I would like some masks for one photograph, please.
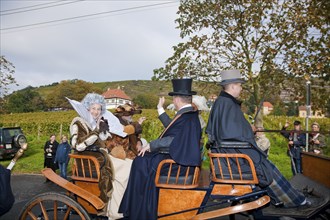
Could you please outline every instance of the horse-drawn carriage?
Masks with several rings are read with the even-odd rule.
[[[270,198],[264,190],[260,190],[257,186],[258,182],[255,169],[253,162],[247,155],[241,154],[233,154],[209,153],[210,160],[211,174],[210,182],[201,184],[201,172],[200,167],[182,167],[170,159],[164,160],[159,164],[155,180],[156,185],[159,189],[158,218],[163,219],[212,219],[224,216],[230,216],[232,220],[238,213],[248,215],[253,219],[253,213],[262,209],[267,206],[265,214],[274,217],[285,216],[282,209],[272,208],[270,204]],[[73,161],[72,170],[71,181],[65,180],[48,168],[41,170],[44,176],[67,191],[66,194],[55,192],[50,192],[38,195],[31,199],[25,206],[20,215],[20,219],[104,219],[108,217],[100,216],[100,212],[106,204],[99,198],[100,192],[98,183],[100,179],[100,169],[102,165],[94,156],[77,154],[71,154],[70,156]],[[325,187],[319,190],[326,190],[327,197],[318,209],[304,214],[306,218],[311,218],[323,213],[325,209],[329,208],[329,189]],[[250,165],[250,171],[243,173],[240,167],[242,163]],[[304,216],[299,216],[298,209],[293,216],[304,219]],[[324,162],[329,166],[330,160]],[[309,170],[305,165],[304,169]]]

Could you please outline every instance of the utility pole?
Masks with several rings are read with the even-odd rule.
[[[311,92],[311,83],[308,79],[306,82],[306,131],[308,131],[309,127],[309,118],[311,115],[311,106],[310,102]],[[308,152],[309,136],[308,132],[307,134],[306,132],[306,149],[305,147],[306,152]]]

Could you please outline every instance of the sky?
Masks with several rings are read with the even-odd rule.
[[[167,1],[85,0],[43,1],[31,0],[0,0],[0,53],[15,66],[14,77],[19,85],[10,87],[12,91],[30,86],[37,87],[43,85],[47,85],[64,80],[79,79],[90,82],[103,82],[129,80],[150,80],[153,75],[153,70],[164,66],[166,61],[173,53],[172,47],[183,41],[180,37],[180,32],[175,22],[180,1]]]

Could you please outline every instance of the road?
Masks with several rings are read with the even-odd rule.
[[[51,182],[45,182],[45,178],[41,175],[31,174],[21,174],[17,175],[11,175],[11,184],[12,188],[15,198],[15,202],[12,208],[9,212],[4,215],[0,217],[0,220],[14,220],[18,219],[21,211],[26,203],[35,196],[45,192],[64,192],[63,188],[62,188]],[[330,196],[329,189],[325,188],[320,186],[314,185],[314,190],[318,190],[328,196]],[[247,219],[248,216],[236,215],[236,219],[239,220]],[[215,219],[222,220],[230,220],[229,215],[224,217],[217,218]],[[303,183],[299,180],[299,184],[308,184],[307,180],[304,180]],[[276,218],[267,218],[263,217],[260,219],[278,219]],[[293,219],[291,218],[282,218],[285,219]],[[205,177],[208,175],[204,173]],[[283,211],[289,211],[287,209]],[[320,190],[317,189],[321,187]]]
[[[33,174],[21,174],[19,175],[11,175],[11,184],[13,193],[15,197],[15,202],[12,208],[9,212],[4,215],[0,217],[0,220],[14,220],[18,219],[20,212],[24,206],[30,199],[39,194],[50,191],[55,191],[60,192],[64,190],[51,182],[45,182],[45,178],[41,175]]]
[[[18,219],[21,211],[26,203],[30,200],[35,196],[45,192],[55,191],[58,192],[64,192],[63,188],[62,188],[51,182],[45,182],[45,177],[40,174],[19,174],[11,176],[11,184],[13,193],[15,197],[15,202],[13,206],[9,212],[4,215],[0,217],[0,220],[14,220]],[[230,218],[228,217],[216,218],[222,220],[227,220]],[[245,218],[238,217],[236,219],[240,220]],[[206,179],[208,174],[204,174]]]

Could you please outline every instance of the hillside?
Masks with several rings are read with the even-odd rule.
[[[147,93],[157,95],[162,93],[166,95],[168,92],[172,91],[172,85],[170,81],[163,81],[141,80],[130,80],[126,81],[103,82],[93,83],[95,86],[103,91],[105,91],[109,88],[113,89],[120,88],[125,91],[125,93],[133,99],[138,95]],[[213,83],[193,82],[193,90],[198,92],[198,94],[206,96],[213,93],[218,94],[219,92],[219,86]],[[52,93],[56,87],[57,83],[51,85],[41,86],[35,89],[44,99],[47,95]]]

